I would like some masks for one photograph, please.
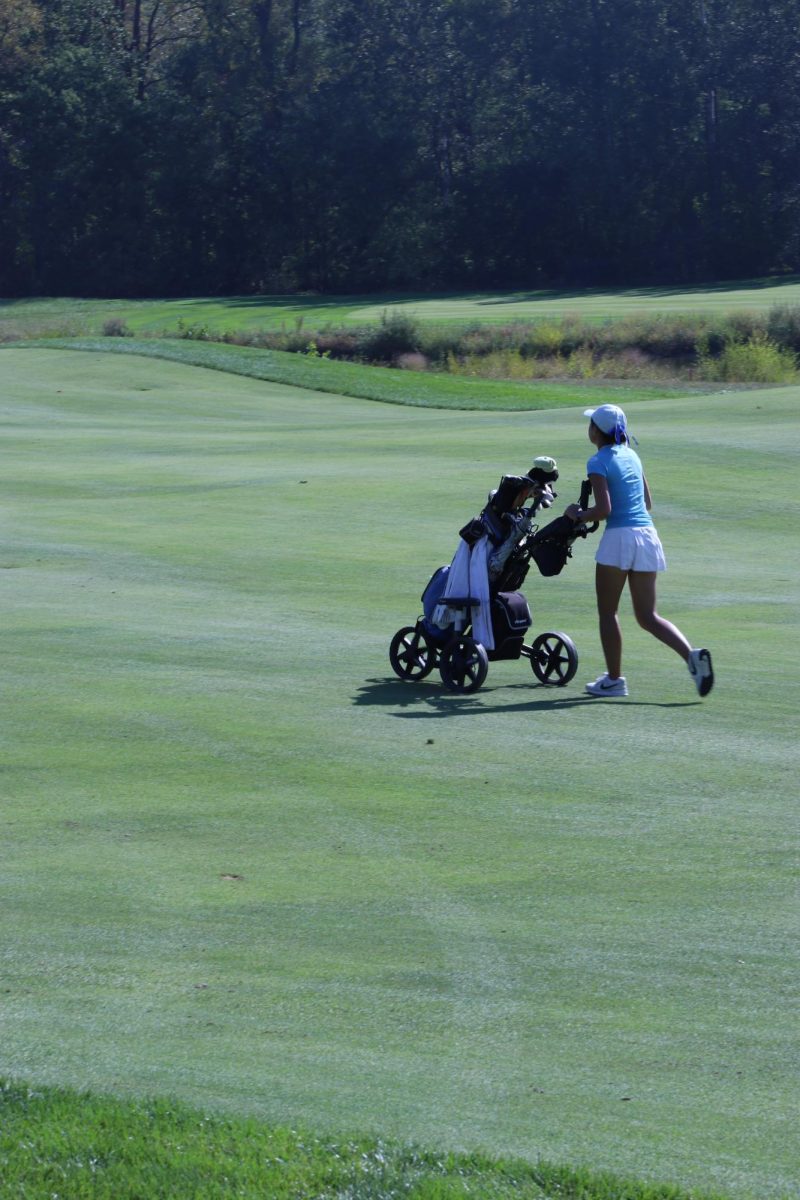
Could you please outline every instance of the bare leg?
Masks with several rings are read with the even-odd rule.
[[[641,627],[672,649],[687,662],[691,647],[681,631],[673,624],[656,613],[656,572],[645,572],[631,571],[628,578],[634,613]]]
[[[621,677],[622,638],[617,614],[620,598],[628,573],[618,568],[598,563],[596,567],[596,589],[600,636],[608,674],[612,679]]]

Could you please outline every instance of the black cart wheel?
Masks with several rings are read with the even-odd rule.
[[[442,650],[439,667],[443,683],[451,692],[468,693],[478,690],[483,683],[488,672],[488,656],[484,646],[467,635],[454,637]]]
[[[575,645],[566,634],[558,632],[550,632],[539,635],[535,640],[531,648],[530,660],[533,671],[539,681],[545,685],[564,686],[574,677],[578,666],[578,655]]]
[[[397,632],[391,642],[389,653],[390,662],[393,670],[401,679],[414,681],[426,677],[433,669],[436,664],[436,651],[422,628],[418,625],[411,627],[404,627]]]

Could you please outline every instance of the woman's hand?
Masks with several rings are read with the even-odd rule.
[[[570,504],[565,510],[564,515],[576,522],[581,519],[581,511],[579,505],[575,504]]]

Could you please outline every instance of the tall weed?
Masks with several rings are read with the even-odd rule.
[[[90,328],[86,323],[75,320],[50,317],[37,321],[25,321],[3,320],[0,326],[0,343],[40,339],[81,337],[90,334]]]
[[[567,354],[558,353],[533,357],[516,350],[458,356],[452,353],[446,358],[445,369],[450,373],[497,380],[527,381],[550,379],[638,380],[643,381],[656,379],[666,381],[675,380],[675,372],[665,363],[636,350],[626,350],[615,353],[600,353],[581,346]]]

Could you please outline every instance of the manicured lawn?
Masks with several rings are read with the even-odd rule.
[[[511,293],[416,297],[398,302],[422,319],[445,322],[456,321],[506,321],[538,317],[573,315],[586,319],[605,319],[641,314],[700,312],[705,313],[727,313],[733,311],[763,311],[775,305],[797,305],[800,301],[800,281],[793,276],[684,287],[656,287],[580,290],[535,290]],[[377,320],[387,303],[381,298],[377,303],[360,311],[361,320]]]
[[[178,339],[75,338],[42,340],[36,344],[50,347],[152,357],[327,393],[409,406],[471,410],[522,411],[617,403],[679,395],[690,388],[666,387],[605,386],[578,382],[529,381],[524,383],[478,379],[455,375],[398,370],[299,354],[208,342]],[[19,343],[27,350],[31,343]]]
[[[525,469],[539,452],[559,458],[561,500],[575,497],[589,448],[580,407],[538,412],[447,412],[343,398],[153,359],[46,349],[0,353],[5,452],[0,492],[6,513],[0,563],[4,618],[0,873],[2,1073],[8,1077],[138,1096],[174,1095],[205,1108],[328,1132],[361,1130],[437,1148],[547,1159],[742,1196],[790,1196],[796,1187],[797,773],[796,532],[798,389],[629,403],[669,559],[661,609],[716,654],[718,690],[700,703],[681,663],[626,622],[630,699],[612,704],[583,699],[580,684],[601,669],[593,615],[591,546],[581,545],[562,577],[527,581],[536,630],[565,629],[583,655],[578,679],[562,692],[537,688],[526,662],[492,664],[485,687],[472,698],[447,695],[436,677],[408,687],[390,676],[386,648],[394,631],[417,616],[420,590],[503,471]]]
[[[281,325],[314,329],[326,324],[376,322],[383,313],[399,307],[408,310],[420,318],[439,323],[462,322],[497,322],[572,314],[585,319],[602,319],[647,313],[763,311],[777,304],[800,304],[800,280],[793,276],[740,281],[689,288],[675,287],[628,288],[590,291],[537,290],[492,294],[455,293],[446,295],[396,294],[357,296],[302,296],[197,297],[171,300],[83,299],[0,300],[0,337],[27,336],[32,329],[45,334],[62,332],[66,324],[74,334],[99,334],[106,320],[117,318],[125,321],[135,334],[177,333],[179,321],[186,327],[207,328],[216,333]]]

